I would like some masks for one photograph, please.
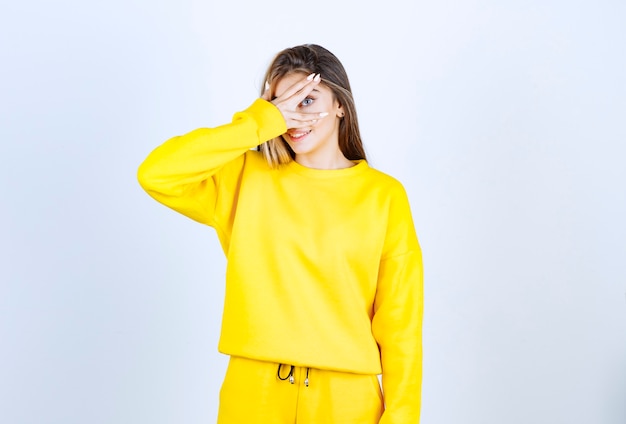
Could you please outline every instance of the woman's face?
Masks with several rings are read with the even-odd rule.
[[[282,137],[296,154],[296,158],[306,156],[312,159],[332,159],[337,153],[341,154],[338,144],[339,117],[342,113],[342,109],[336,101],[332,92],[323,82],[324,75],[321,75],[323,81],[298,105],[298,112],[309,113],[315,113],[328,112],[327,116],[305,128],[289,129]],[[285,90],[308,75],[301,73],[293,73],[286,75],[277,82],[275,93],[279,97]]]

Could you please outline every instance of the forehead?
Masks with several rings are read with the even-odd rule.
[[[279,96],[283,94],[288,88],[300,81],[305,79],[309,75],[301,72],[292,72],[278,79],[275,90],[275,96]],[[329,93],[330,89],[324,85],[322,80],[322,83],[317,85],[313,92]]]

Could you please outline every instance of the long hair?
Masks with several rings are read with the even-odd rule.
[[[266,72],[265,80],[269,85],[271,94],[273,97],[276,85],[281,78],[288,74],[295,72],[301,72],[307,75],[313,73],[321,74],[322,80],[320,84],[324,84],[332,91],[334,98],[343,108],[345,114],[340,120],[338,135],[338,142],[340,150],[347,159],[352,160],[366,159],[366,155],[362,144],[355,105],[346,71],[336,56],[326,49],[318,45],[312,44],[306,44],[283,50],[277,54]],[[271,167],[290,162],[296,155],[282,137],[277,137],[259,146],[259,150],[263,153]]]

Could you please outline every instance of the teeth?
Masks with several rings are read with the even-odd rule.
[[[310,133],[312,131],[308,130],[310,131],[294,133],[289,133],[289,135],[293,138],[299,138]]]

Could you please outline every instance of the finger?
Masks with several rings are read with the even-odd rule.
[[[313,73],[297,81],[289,87],[282,93],[281,92],[280,98],[284,98],[286,99],[292,97],[305,87],[313,82],[315,78],[315,74]]]
[[[290,99],[293,99],[299,103],[307,97],[315,88],[319,84],[321,80],[320,74],[316,74],[312,80],[308,81],[306,85],[305,85],[299,90],[294,94],[292,95]]]
[[[290,117],[286,121],[288,128],[298,128],[311,127],[315,126],[318,122],[328,115],[328,113],[319,113],[297,114],[290,115]]]
[[[303,126],[312,125],[323,119],[324,117],[328,116],[328,113],[310,113],[306,114],[296,113],[291,113],[287,115],[286,120],[288,127],[295,125]]]
[[[313,73],[309,75],[309,76],[298,81],[291,86],[286,89],[285,92],[280,95],[279,99],[288,99],[295,96],[305,98],[312,90],[321,80],[320,76]]]
[[[300,113],[294,112],[289,115],[289,119],[300,122],[307,122],[316,121],[320,120],[329,115],[329,112],[313,113]]]
[[[317,122],[318,121],[291,121],[287,122],[287,128],[290,129],[300,129],[307,128],[309,129],[314,127]]]

